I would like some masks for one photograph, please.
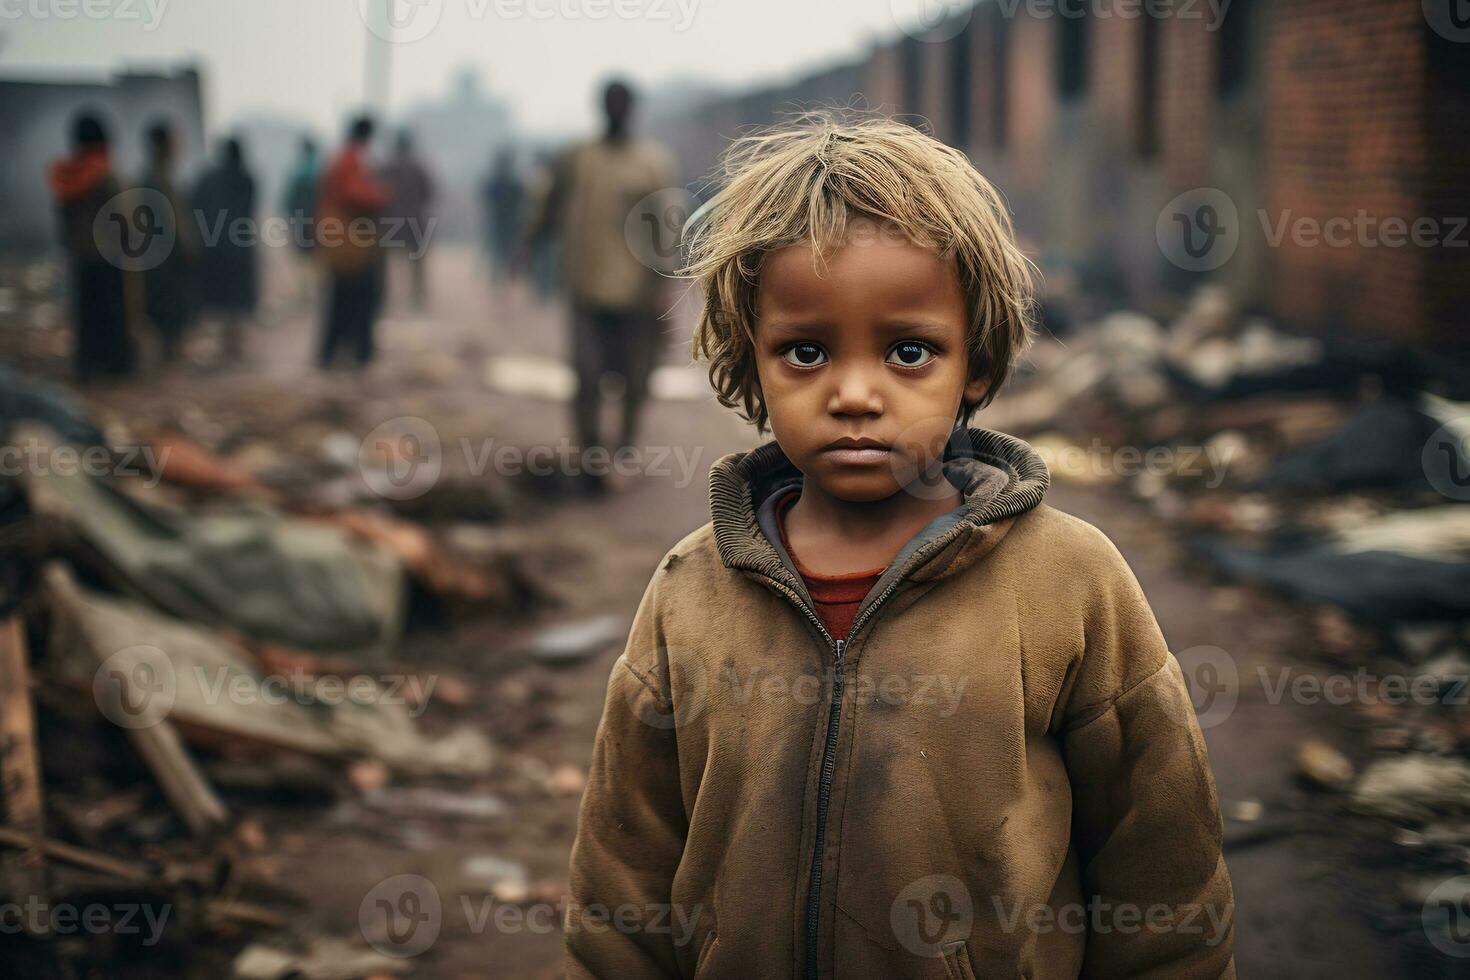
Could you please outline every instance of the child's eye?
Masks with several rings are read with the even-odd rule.
[[[825,360],[826,354],[818,345],[810,343],[797,343],[786,349],[782,355],[787,362],[799,367],[815,367]]]
[[[934,355],[933,350],[925,344],[917,342],[903,342],[896,345],[890,353],[888,360],[901,366],[911,368],[925,366]]]

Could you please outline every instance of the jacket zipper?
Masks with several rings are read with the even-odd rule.
[[[831,785],[835,769],[835,754],[838,738],[844,681],[843,664],[846,642],[839,639],[836,643],[835,665],[827,730],[819,780],[817,803],[817,821],[814,842],[814,851],[809,876],[809,890],[805,924],[806,936],[806,974],[809,980],[816,980],[818,968],[818,932],[826,825],[830,801]]]
[[[843,672],[845,651],[852,636],[874,611],[896,588],[900,580],[895,579],[857,618],[849,629],[847,640],[836,640],[832,689],[826,735],[818,786],[817,817],[805,920],[805,971],[807,980],[817,980],[820,907],[827,819],[830,805],[831,787],[835,772],[835,756],[839,732],[844,682]],[[810,618],[830,644],[834,642],[824,625],[797,593],[778,583],[778,587]]]

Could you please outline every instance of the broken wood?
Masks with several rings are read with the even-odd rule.
[[[44,834],[44,802],[29,671],[22,620],[17,613],[0,621],[0,792],[8,822],[34,841]],[[46,879],[45,855],[35,845],[23,848],[19,857],[6,862],[7,869],[23,894],[44,899]]]

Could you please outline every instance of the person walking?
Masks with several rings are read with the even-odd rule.
[[[193,195],[194,212],[198,216],[201,239],[199,279],[201,310],[220,319],[224,362],[237,363],[243,358],[245,322],[253,315],[258,300],[257,247],[259,236],[255,221],[256,184],[244,164],[244,147],[238,138],[228,138],[220,144],[217,163],[202,176]]]
[[[374,131],[373,119],[361,115],[350,124],[345,143],[324,174],[318,188],[317,250],[322,254],[330,279],[318,358],[321,368],[329,367],[339,346],[350,345],[360,366],[370,363],[374,355],[374,325],[381,301],[383,272],[379,219],[392,200],[390,188],[374,176],[369,165],[368,150]]]
[[[160,120],[149,126],[145,135],[148,162],[139,182],[139,188],[157,195],[168,206],[159,208],[157,217],[164,234],[172,234],[173,245],[159,261],[143,271],[144,307],[149,321],[158,336],[161,358],[166,365],[176,362],[182,347],[193,308],[192,287],[194,243],[187,202],[175,179],[176,139],[171,122]]]
[[[124,269],[105,255],[95,227],[99,216],[123,190],[111,167],[109,134],[98,116],[85,110],[73,119],[70,154],[51,163],[47,179],[56,204],[60,238],[67,257],[74,323],[74,371],[80,380],[102,376],[121,376],[133,372],[135,351],[129,325]]]
[[[559,235],[562,279],[571,305],[570,348],[577,384],[573,402],[573,419],[584,462],[578,477],[588,492],[607,490],[606,473],[589,472],[587,451],[607,445],[600,427],[600,380],[606,372],[616,372],[623,380],[622,414],[615,455],[632,450],[649,379],[662,345],[657,307],[662,277],[632,251],[625,231],[630,213],[646,196],[670,187],[674,170],[670,153],[658,143],[634,138],[630,127],[635,98],[626,82],[612,81],[603,92],[605,127],[602,137],[573,146],[558,162],[539,214],[528,225],[517,266],[523,269],[529,248],[549,233]]]
[[[314,257],[317,184],[320,178],[319,161],[315,142],[310,137],[303,137],[295,163],[288,178],[282,202],[282,208],[292,232],[291,238],[297,264],[296,303],[309,306],[316,297],[316,269]]]
[[[395,252],[403,255],[409,270],[412,305],[421,311],[427,306],[426,256],[430,241],[429,210],[435,196],[434,183],[426,166],[415,151],[411,134],[405,129],[398,136],[393,157],[386,168],[384,176],[393,199],[392,209],[394,221],[390,239],[385,236],[385,244],[391,244]]]

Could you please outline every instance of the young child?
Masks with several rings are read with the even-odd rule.
[[[719,459],[710,473],[711,521],[672,548],[654,573],[611,678],[575,842],[565,926],[569,976],[739,978],[1211,978],[1233,977],[1233,893],[1221,852],[1221,822],[1206,750],[1181,673],[1127,564],[1099,530],[1041,504],[1049,474],[1025,442],[964,423],[995,394],[1030,335],[1031,281],[999,196],[960,153],[898,122],[816,115],[737,143],[726,157],[726,182],[693,232],[691,272],[706,294],[695,343],[722,402],[773,433],[776,441]]]

